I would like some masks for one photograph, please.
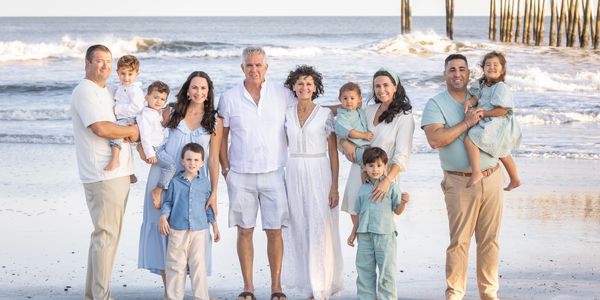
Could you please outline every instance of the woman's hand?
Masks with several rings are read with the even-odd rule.
[[[355,150],[356,146],[352,143],[344,139],[343,138],[340,142],[341,147],[342,146],[344,154],[349,161],[354,163],[356,160],[355,154]]]
[[[147,158],[146,161],[149,164],[156,164],[158,161],[156,156],[152,156],[154,157]]]
[[[391,180],[386,176],[373,190],[371,194],[371,200],[374,202],[379,202],[383,201],[383,200],[387,194],[390,188],[391,182]]]
[[[332,188],[329,193],[329,198],[328,196],[329,202],[329,207],[331,208],[335,208],[339,203],[339,193],[337,189],[338,188]]]
[[[165,236],[169,234],[170,228],[167,218],[165,215],[161,215],[160,220],[158,226],[158,230],[160,234],[165,235]]]
[[[216,191],[212,191],[207,201],[205,206],[205,210],[207,210],[210,206],[212,209],[215,217],[216,217],[218,213],[217,202],[217,198]]]

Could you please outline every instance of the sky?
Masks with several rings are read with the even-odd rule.
[[[18,0],[10,1],[11,5],[4,5],[0,11],[0,16],[299,16],[400,16],[400,0],[263,0],[106,0],[102,1],[72,0]],[[411,0],[412,16],[438,16],[445,15],[445,0]],[[488,15],[489,5],[489,0],[456,0],[455,5],[455,16]]]

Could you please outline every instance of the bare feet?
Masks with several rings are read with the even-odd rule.
[[[511,191],[511,190],[516,188],[520,186],[521,185],[521,181],[518,179],[514,180],[511,180],[508,185],[503,189],[506,191]]]
[[[105,166],[104,170],[106,171],[110,171],[114,170],[120,166],[120,164],[118,156],[117,157],[113,157],[109,163]]]
[[[133,184],[137,182],[138,180],[135,174],[131,174],[130,177],[130,183]]]
[[[153,204],[156,209],[160,209],[161,207],[161,198],[163,190],[164,189],[160,187],[156,187],[151,191],[151,195],[153,202]]]
[[[484,177],[482,172],[478,172],[476,173],[472,173],[470,178],[466,186],[468,188],[469,188],[478,183]]]

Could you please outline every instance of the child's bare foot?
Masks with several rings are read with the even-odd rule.
[[[151,191],[151,195],[153,202],[153,204],[156,209],[160,209],[161,207],[161,198],[163,189],[160,187],[156,187]]]
[[[133,184],[137,182],[138,180],[135,174],[131,174],[130,177],[130,183]]]
[[[520,180],[518,179],[516,180],[511,180],[508,185],[503,189],[506,191],[511,191],[511,190],[516,188],[520,186],[521,184]]]
[[[482,172],[478,172],[476,173],[472,173],[472,174],[466,186],[468,188],[469,188],[478,183],[484,177]]]
[[[120,162],[119,162],[118,158],[116,159],[111,159],[111,161],[105,166],[104,170],[107,171],[111,171],[116,169],[120,166]]]

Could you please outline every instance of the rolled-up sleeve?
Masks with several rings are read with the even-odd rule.
[[[413,137],[415,126],[415,122],[412,114],[405,115],[398,115],[402,118],[399,121],[398,128],[396,134],[396,140],[394,148],[394,153],[391,159],[391,163],[399,166],[402,171],[406,171],[407,166],[412,150]]]
[[[218,114],[223,120],[223,127],[230,127],[229,125],[230,115],[228,101],[223,94],[222,96],[221,94],[218,105]]]
[[[346,113],[340,113],[336,116],[335,125],[335,132],[337,136],[338,137],[342,139],[348,139],[349,137],[348,138],[349,133],[352,128]]]

